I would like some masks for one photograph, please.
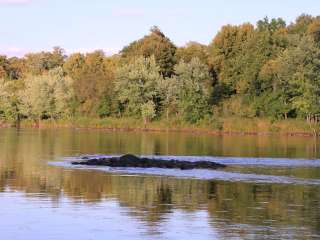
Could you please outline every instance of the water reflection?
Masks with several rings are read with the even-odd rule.
[[[120,236],[127,239],[176,239],[180,238],[215,239],[267,239],[311,239],[320,237],[320,186],[313,186],[232,182],[139,175],[128,176],[89,170],[64,169],[48,165],[47,161],[60,160],[61,156],[67,156],[79,154],[113,154],[130,152],[140,154],[234,156],[255,157],[278,157],[315,158],[319,157],[316,151],[314,139],[304,138],[240,137],[219,137],[200,135],[150,133],[116,133],[61,130],[57,131],[37,130],[25,130],[19,131],[2,128],[0,138],[0,204],[7,207],[0,210],[1,218],[9,220],[4,224],[0,224],[0,230],[7,239],[13,239],[14,232],[28,238],[14,238],[19,239],[32,239],[32,234],[45,232],[53,233],[46,238],[70,239],[70,235],[79,239],[89,239],[93,236]],[[264,169],[270,173],[285,176],[311,177],[320,179],[318,168],[309,167],[294,169]],[[257,167],[242,171],[255,172],[263,171]],[[29,214],[35,221],[29,222],[23,214]],[[32,229],[34,224],[41,226],[43,231]],[[54,228],[49,228],[44,225],[53,226],[51,220],[57,222]],[[81,228],[78,232],[72,222]],[[68,238],[62,232],[70,234]],[[42,218],[48,219],[41,223]]]

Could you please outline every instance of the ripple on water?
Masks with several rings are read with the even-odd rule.
[[[189,161],[193,162],[198,161],[208,161],[215,162],[227,165],[248,166],[261,166],[261,167],[265,166],[270,167],[270,166],[275,167],[320,167],[320,159],[300,159],[278,158],[261,158],[239,157],[223,157],[201,156],[174,156],[170,155],[164,156],[165,155],[160,156],[154,155],[153,156],[145,155],[144,157],[163,160],[170,160],[172,159],[184,161]],[[87,155],[72,157],[67,157],[63,160],[70,161],[80,160],[84,157],[93,158],[106,158],[117,157],[121,155],[104,155],[98,154],[96,155]]]
[[[280,176],[249,173],[242,173],[234,171],[222,170],[224,169],[214,170],[197,169],[189,170],[170,169],[150,168],[114,168],[102,166],[75,166],[71,164],[71,161],[80,160],[83,156],[79,156],[75,157],[65,157],[63,162],[50,162],[51,165],[75,169],[90,170],[97,170],[120,174],[123,175],[150,175],[169,176],[183,178],[193,178],[209,180],[216,180],[232,182],[244,182],[285,184],[306,185],[320,185],[320,179],[307,179],[288,176]],[[200,156],[146,156],[156,159],[169,160],[171,159],[193,161],[212,161],[228,165],[234,165],[246,167],[250,166],[273,167],[285,167],[289,168],[294,167],[320,167],[320,160],[288,159],[264,158],[232,158]],[[119,155],[86,155],[86,157],[93,158],[108,158],[117,156]]]

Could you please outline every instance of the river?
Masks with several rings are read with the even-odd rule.
[[[0,235],[3,240],[72,239],[82,240],[95,239],[268,239],[320,239],[320,141],[314,138],[302,137],[258,136],[217,136],[201,134],[175,133],[115,132],[88,130],[76,130],[0,129]],[[212,171],[206,170],[120,169],[74,167],[69,163],[74,159],[88,155],[106,156],[123,154],[128,153],[166,159],[175,158],[194,161],[201,160],[217,161],[229,165],[226,169]]]

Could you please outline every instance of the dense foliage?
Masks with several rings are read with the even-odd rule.
[[[20,119],[30,119],[36,122],[42,119],[65,119],[79,116],[102,117],[114,116],[119,117],[126,116],[143,119],[146,124],[156,118],[177,119],[191,123],[195,123],[203,119],[232,116],[243,117],[267,117],[273,119],[303,118],[310,122],[318,122],[320,111],[320,16],[301,15],[292,23],[288,25],[281,19],[261,19],[255,26],[248,23],[236,26],[232,25],[224,25],[208,46],[191,41],[183,47],[177,47],[158,27],[153,27],[149,34],[125,47],[119,54],[108,57],[101,51],[85,54],[76,53],[65,57],[63,49],[57,47],[51,52],[31,53],[22,58],[0,56],[0,120],[19,123]]]

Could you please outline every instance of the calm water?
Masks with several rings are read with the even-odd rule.
[[[313,138],[293,137],[219,136],[166,133],[114,133],[98,131],[50,130],[30,130],[0,129],[0,239],[19,239],[23,240],[52,239],[66,240],[73,239],[81,240],[94,239],[182,239],[320,239],[320,159],[320,141]],[[227,169],[217,171],[195,170],[188,171],[148,169],[113,169],[103,168],[91,169],[71,167],[70,162],[74,157],[85,155],[115,155],[129,152],[141,155],[150,155],[162,158],[169,158],[174,156],[195,161],[202,159],[218,161],[230,165]]]

